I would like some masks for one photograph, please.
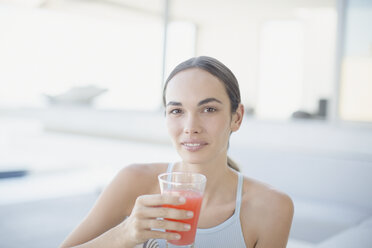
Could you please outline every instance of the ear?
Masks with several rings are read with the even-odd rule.
[[[241,124],[243,119],[244,113],[244,106],[241,104],[239,104],[237,109],[235,113],[233,114],[231,124],[231,131],[234,132],[238,130],[239,130]]]

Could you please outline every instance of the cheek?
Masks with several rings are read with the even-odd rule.
[[[176,136],[179,132],[180,127],[179,123],[175,120],[170,118],[167,118],[166,121],[167,128],[169,135],[173,137],[174,136]]]
[[[230,126],[230,122],[227,121],[226,118],[217,118],[213,120],[207,125],[210,127],[210,132],[214,134],[217,138],[219,136],[221,137],[222,135],[222,138],[226,136],[229,136],[231,130]]]

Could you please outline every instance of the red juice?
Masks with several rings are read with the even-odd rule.
[[[180,196],[185,197],[186,203],[182,205],[164,205],[163,207],[173,208],[177,209],[181,209],[191,211],[194,213],[193,217],[190,219],[177,220],[171,219],[166,219],[168,220],[180,222],[190,224],[192,228],[188,231],[173,231],[167,230],[167,232],[172,232],[177,233],[181,235],[181,239],[177,240],[168,240],[169,243],[176,245],[189,245],[193,243],[195,239],[196,230],[202,202],[202,193],[190,190],[171,190],[167,192],[175,193]]]

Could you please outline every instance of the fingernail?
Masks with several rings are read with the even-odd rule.
[[[192,211],[188,211],[187,214],[188,217],[193,217],[193,212]]]
[[[189,224],[185,224],[184,227],[186,230],[190,230],[191,228],[191,226]]]
[[[186,201],[187,200],[183,197],[180,197],[179,200],[180,203],[185,203]]]

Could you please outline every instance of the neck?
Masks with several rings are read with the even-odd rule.
[[[193,164],[182,162],[176,166],[176,171],[187,171],[199,173],[204,174],[207,178],[207,182],[204,194],[203,201],[203,205],[207,205],[212,204],[216,201],[221,201],[223,197],[230,192],[235,192],[236,184],[237,179],[236,172],[227,165],[227,157],[223,159],[214,160],[204,164]],[[232,197],[236,197],[233,194]]]

